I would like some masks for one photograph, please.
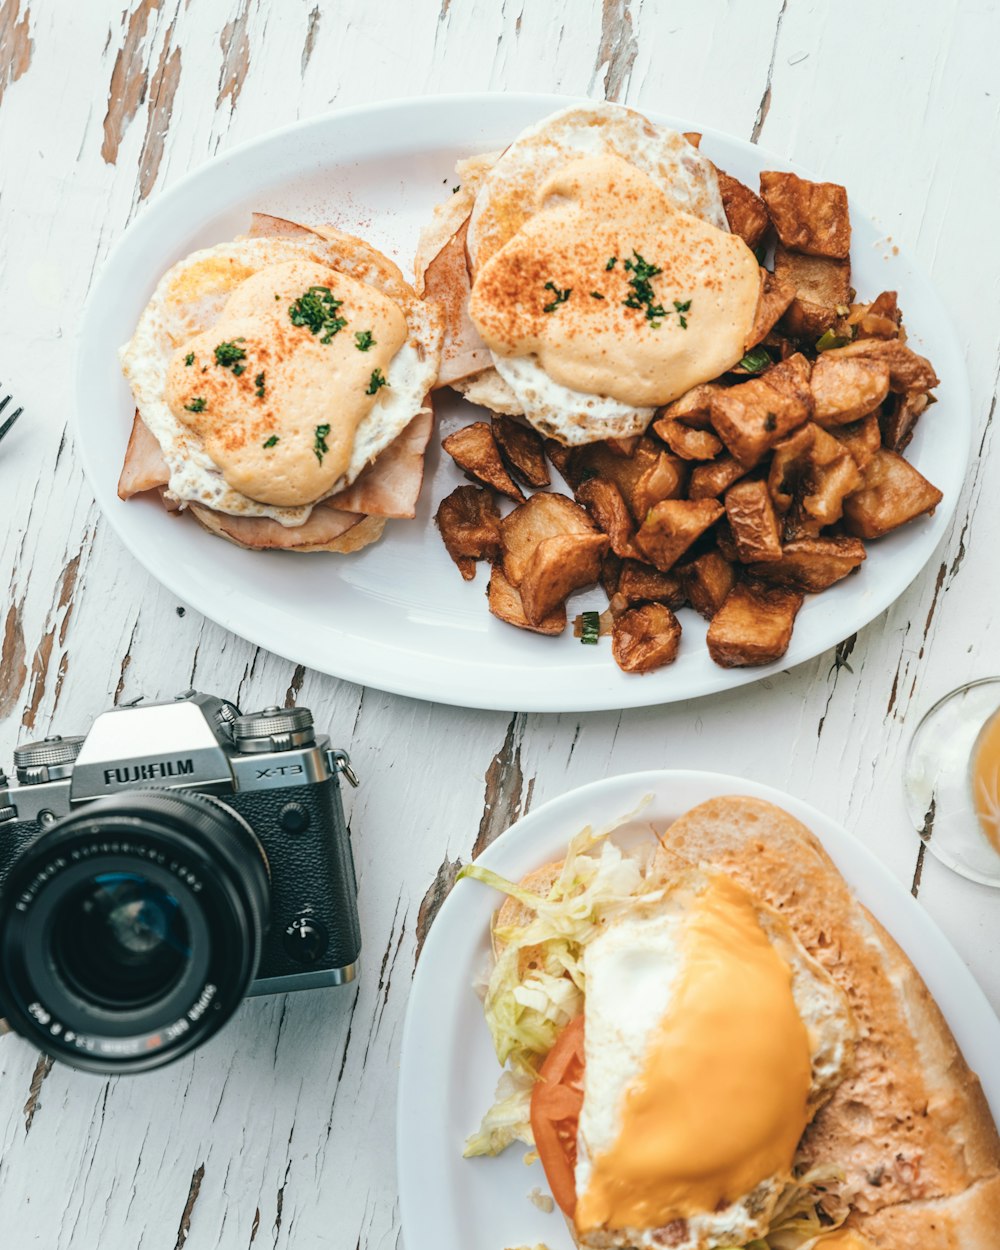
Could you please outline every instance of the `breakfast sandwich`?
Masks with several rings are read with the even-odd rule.
[[[643,434],[659,408],[738,363],[752,343],[764,281],[755,255],[740,236],[730,230],[714,165],[682,134],[654,125],[636,112],[617,105],[597,103],[564,109],[523,132],[498,158],[481,157],[459,169],[462,186],[428,228],[416,265],[425,295],[444,307],[447,331],[439,385],[451,384],[472,400],[504,415],[521,415],[540,432],[568,445]],[[435,255],[430,254],[451,226],[451,233]]]
[[[495,1103],[466,1145],[466,1156],[495,1155],[517,1140],[531,1146],[579,1248],[669,1247],[682,1250],[981,1250],[994,1247],[1000,1222],[1000,1139],[981,1089],[922,980],[894,941],[855,898],[815,837],[788,813],[756,799],[733,797],[710,800],[679,818],[658,840],[630,851],[588,829],[570,843],[566,857],[515,884],[473,864],[462,871],[509,894],[492,927],[494,958],[485,991],[484,1010],[503,1073]]]
[[[368,243],[327,226],[307,227],[257,213],[246,236],[194,252],[162,277],[120,358],[137,407],[119,486],[120,498],[156,489],[168,510],[186,510],[212,532],[240,546],[298,551],[354,551],[378,539],[388,518],[414,516],[432,424],[429,395],[438,371],[442,333],[439,311],[419,299],[393,263]]]

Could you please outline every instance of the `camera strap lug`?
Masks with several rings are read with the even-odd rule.
[[[350,757],[346,751],[338,749],[328,749],[327,756],[331,769],[343,775],[350,785],[354,788],[359,787],[359,779],[351,764]]]

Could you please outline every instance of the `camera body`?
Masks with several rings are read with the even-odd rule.
[[[272,707],[245,716],[225,700],[189,691],[169,702],[112,710],[97,717],[87,735],[28,744],[15,751],[16,783],[0,775],[0,1010],[17,1030],[71,1041],[70,1063],[156,1066],[155,1051],[187,1048],[160,1042],[165,1027],[192,1033],[205,1015],[236,1009],[219,987],[229,964],[250,969],[237,997],[344,984],[355,979],[360,945],[354,862],[340,794],[340,776],[358,784],[346,753],[333,749],[327,736],[315,734],[309,709]],[[189,964],[203,947],[221,957],[206,962],[186,991],[196,997],[186,1005],[180,1000],[150,1030],[142,1020],[138,997],[110,1013],[117,989],[110,984],[88,1012],[68,993],[54,966],[61,962],[38,947],[43,927],[58,934],[58,908],[42,906],[60,880],[66,897],[84,881],[92,891],[103,890],[97,909],[106,907],[108,893],[131,883],[131,901],[107,912],[130,951],[123,975],[131,977],[143,951],[160,940],[182,946]],[[76,909],[67,940],[67,959],[94,929],[95,900],[89,894]],[[184,939],[172,939],[151,925],[150,918],[183,927]],[[132,1028],[110,1042],[103,1036],[130,1014]],[[214,919],[229,914],[219,934],[213,934]],[[83,977],[89,986],[99,974],[93,969]]]

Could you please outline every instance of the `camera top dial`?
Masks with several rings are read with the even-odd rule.
[[[232,734],[234,746],[240,753],[251,754],[291,750],[300,747],[311,745],[314,740],[314,723],[310,710],[304,707],[281,708],[277,706],[270,706],[259,711],[238,716],[232,723]]]

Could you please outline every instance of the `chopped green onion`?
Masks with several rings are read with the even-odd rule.
[[[760,373],[772,364],[772,360],[768,352],[763,347],[756,347],[748,351],[740,361],[738,367],[749,373]]]
[[[580,641],[584,644],[594,645],[598,643],[600,635],[600,614],[596,611],[584,611],[581,615],[581,630]]]
[[[851,342],[851,337],[836,333],[833,329],[827,329],[817,342],[815,346],[817,351],[820,352],[845,346]]]

